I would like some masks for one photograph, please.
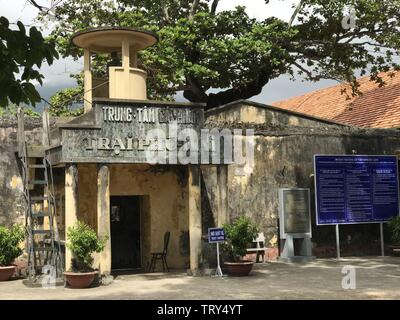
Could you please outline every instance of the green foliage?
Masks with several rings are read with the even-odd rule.
[[[60,91],[53,95],[50,100],[50,106],[49,111],[51,115],[56,116],[77,116],[83,113],[83,107],[78,109],[72,110],[71,106],[75,104],[82,104],[84,92],[83,82],[84,84],[83,76],[83,72],[80,73],[71,75],[77,82],[78,86],[73,88],[67,88]],[[93,65],[91,69],[94,69]]]
[[[74,227],[69,227],[67,235],[69,240],[67,246],[72,252],[73,256],[72,263],[72,267],[74,272],[85,272],[92,271],[92,266],[93,260],[92,253],[97,252],[101,252],[104,248],[106,242],[109,236],[101,237],[101,238],[97,236],[96,232],[83,222],[77,221]]]
[[[73,33],[86,28],[106,25],[144,28],[158,33],[160,40],[158,44],[140,53],[139,65],[148,72],[148,93],[150,98],[170,100],[178,91],[183,91],[184,97],[193,102],[205,102],[210,108],[242,98],[249,98],[261,92],[264,85],[283,74],[289,74],[293,78],[299,74],[307,80],[333,79],[352,83],[353,94],[359,93],[355,73],[371,73],[371,80],[384,84],[379,72],[399,68],[395,58],[399,53],[400,38],[399,0],[378,1],[374,0],[303,0],[294,26],[274,17],[260,21],[249,17],[242,6],[233,10],[216,12],[217,0],[166,0],[160,1],[138,0],[134,1],[122,0],[72,0],[62,2],[55,10],[56,24],[50,38],[55,41],[62,55],[77,58],[82,55],[82,50],[73,46],[69,40]],[[356,15],[356,27],[352,29],[343,28],[342,21],[350,6],[354,6]],[[100,66],[105,57],[96,57]],[[46,21],[46,13],[42,18]]]
[[[246,255],[246,250],[251,242],[257,237],[259,230],[257,226],[251,222],[249,218],[245,216],[240,216],[234,220],[231,224],[226,224],[223,226],[225,231],[226,238],[226,242],[222,245],[222,249],[227,253],[231,261],[239,261],[242,257]]]
[[[10,228],[5,228],[7,227],[0,226],[0,266],[10,266],[16,258],[22,254],[22,250],[19,246],[24,239],[25,235],[25,231],[23,227],[19,225],[15,225]]]
[[[13,104],[9,104],[8,106],[2,109],[0,109],[0,116],[16,116],[18,107],[17,106]],[[40,113],[37,112],[30,108],[24,108],[24,115],[25,117],[34,118],[38,118],[41,116]]]
[[[391,234],[391,238],[393,242],[398,243],[400,243],[400,216],[396,216],[389,221],[388,226]]]
[[[76,116],[82,114],[83,108],[73,111],[70,109],[71,105],[75,103],[79,103],[82,99],[83,91],[83,86],[77,86],[79,87],[63,89],[52,96],[50,101],[51,105],[49,109],[51,115],[56,116]]]
[[[22,103],[34,105],[42,99],[34,86],[31,82],[36,81],[42,85],[43,76],[36,68],[40,68],[44,60],[50,65],[53,63],[54,58],[58,58],[58,54],[53,43],[44,40],[41,33],[34,27],[30,27],[28,36],[23,24],[19,21],[17,22],[18,30],[11,30],[9,21],[4,17],[0,17],[0,93],[0,107],[6,107],[10,102],[18,105]]]

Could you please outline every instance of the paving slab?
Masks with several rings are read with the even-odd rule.
[[[255,264],[251,275],[247,277],[228,277],[218,278],[207,276],[196,277],[188,276],[182,271],[174,271],[167,273],[134,274],[118,276],[111,285],[79,290],[62,287],[57,287],[53,289],[35,288],[28,288],[23,285],[22,280],[16,280],[5,282],[0,282],[0,299],[80,299],[140,299],[144,300],[163,299],[169,300],[204,299],[212,300],[225,299],[229,300],[266,299],[400,299],[400,257],[388,257],[382,258],[372,257],[362,258],[345,258],[339,261],[332,259],[318,259],[312,262],[291,264],[279,262],[273,262],[262,264]],[[356,278],[355,289],[344,289],[341,284],[349,269],[347,266],[354,267]]]

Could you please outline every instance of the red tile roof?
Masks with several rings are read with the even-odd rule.
[[[361,127],[388,128],[400,127],[400,72],[396,72],[392,78],[388,73],[381,75],[386,83],[382,88],[376,83],[370,80],[369,76],[358,79],[360,86],[360,90],[363,94],[348,100],[347,95],[342,93],[343,88],[347,88],[347,92],[351,95],[351,88],[347,85],[339,85],[319,90],[300,96],[273,103],[271,105],[281,108],[306,114],[342,123]]]

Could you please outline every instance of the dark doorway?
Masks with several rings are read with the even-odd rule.
[[[141,267],[140,236],[140,196],[112,196],[110,200],[111,239],[112,259],[112,270],[123,269],[133,269]]]

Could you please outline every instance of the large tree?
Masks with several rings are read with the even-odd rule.
[[[58,58],[58,53],[56,52],[54,44],[50,43],[43,38],[41,33],[34,27],[30,27],[28,35],[22,22],[18,21],[16,24],[17,28],[11,28],[9,21],[4,17],[0,17],[0,107],[7,107],[10,102],[17,105],[22,104],[34,105],[42,100],[33,83],[35,80],[37,83],[42,84],[43,75],[38,71],[45,59],[49,65],[53,62],[54,58]]]
[[[63,55],[77,58],[83,53],[69,42],[72,33],[86,28],[107,25],[145,28],[157,32],[160,38],[159,44],[140,53],[141,67],[149,73],[149,97],[159,99],[169,99],[182,90],[184,97],[193,102],[206,102],[209,109],[242,98],[249,98],[260,93],[263,87],[271,80],[283,74],[288,74],[295,77],[299,74],[308,80],[333,79],[352,83],[353,93],[357,92],[356,75],[370,74],[372,80],[382,83],[379,72],[399,69],[396,59],[399,52],[400,0],[303,0],[293,9],[294,15],[289,23],[273,17],[260,21],[249,17],[242,6],[233,10],[217,12],[219,0],[72,0],[63,2],[52,11],[52,17],[57,22],[51,35]],[[355,25],[342,23],[351,7],[355,16]],[[97,60],[99,73],[103,69],[104,57]],[[50,15],[44,12],[44,19]]]

